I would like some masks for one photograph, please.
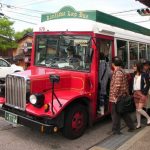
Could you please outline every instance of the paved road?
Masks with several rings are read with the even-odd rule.
[[[110,118],[103,120],[102,121],[97,123],[91,128],[87,129],[85,134],[81,137],[75,140],[69,140],[65,138],[60,134],[62,133],[57,134],[53,134],[47,135],[49,134],[43,134],[37,131],[34,131],[29,128],[22,126],[13,127],[13,126],[0,117],[0,150],[27,150],[86,150],[95,145],[106,138],[110,136],[111,126],[111,122]]]

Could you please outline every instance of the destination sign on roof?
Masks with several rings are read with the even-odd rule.
[[[93,20],[94,14],[93,15],[94,11],[91,15],[91,11],[90,13],[87,11],[76,11],[73,7],[67,6],[66,6],[62,8],[59,12],[53,13],[42,14],[41,21],[42,22],[55,19],[66,18],[76,18],[89,19]]]

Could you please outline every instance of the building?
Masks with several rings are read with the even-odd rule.
[[[16,64],[22,66],[25,70],[26,68],[26,67],[30,65],[30,63],[31,51],[32,47],[33,33],[29,33],[25,34],[22,38],[17,41],[18,45],[17,49],[13,51],[13,60],[14,60]]]
[[[22,38],[17,41],[18,47],[16,48],[9,49],[5,51],[0,50],[0,57],[2,57],[11,63],[15,63],[16,64],[23,67],[25,70],[26,68],[26,67],[30,65],[30,61],[31,53],[32,45],[33,33],[26,33]],[[7,38],[5,37],[0,35],[3,38]]]

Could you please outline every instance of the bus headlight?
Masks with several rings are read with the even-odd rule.
[[[37,99],[35,95],[31,95],[29,99],[31,104],[35,105],[37,103]]]
[[[32,94],[29,99],[31,104],[35,106],[36,107],[40,108],[44,105],[44,101],[45,97],[44,94]]]

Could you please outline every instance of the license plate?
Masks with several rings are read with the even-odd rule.
[[[14,124],[17,124],[18,120],[18,119],[17,115],[14,114],[9,112],[5,112],[5,120],[6,120]]]

